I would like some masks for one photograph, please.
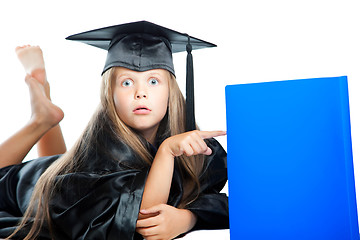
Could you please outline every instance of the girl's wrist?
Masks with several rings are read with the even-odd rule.
[[[172,152],[168,142],[167,141],[166,139],[160,146],[157,152],[157,156],[158,154],[170,159],[170,157],[173,161],[174,157],[174,156]]]

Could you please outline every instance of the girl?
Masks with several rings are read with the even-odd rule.
[[[0,224],[8,228],[8,232],[14,231],[15,220],[22,220],[20,225],[10,237],[30,239],[38,238],[71,239],[171,239],[191,230],[200,229],[228,228],[228,212],[227,197],[219,193],[226,181],[226,153],[213,137],[224,135],[222,131],[203,132],[198,130],[185,132],[185,118],[190,118],[185,113],[185,102],[175,80],[171,56],[171,39],[160,26],[151,24],[144,27],[141,21],[141,26],[137,23],[129,24],[88,32],[91,37],[85,39],[94,46],[95,37],[99,36],[103,40],[109,32],[113,32],[108,50],[108,55],[103,74],[101,93],[101,104],[76,144],[65,155],[42,158],[26,164],[10,167],[1,179],[8,187],[15,200],[8,200],[6,208],[1,208],[2,214],[10,217],[6,220],[0,219]],[[143,31],[151,28],[150,33]]]

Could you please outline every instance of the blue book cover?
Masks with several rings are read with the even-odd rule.
[[[359,235],[351,141],[347,77],[340,77],[308,79],[233,85],[226,86],[227,137],[229,192],[230,228],[231,239],[258,240],[262,239],[290,240],[359,240]]]

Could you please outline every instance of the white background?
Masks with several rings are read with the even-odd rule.
[[[25,124],[31,116],[28,91],[24,78],[24,71],[17,59],[14,50],[16,46],[26,44],[39,45],[43,49],[53,102],[61,107],[65,113],[65,117],[61,125],[68,149],[81,133],[98,104],[100,77],[106,55],[104,51],[79,43],[66,41],[65,37],[76,33],[117,24],[141,20],[146,20],[190,35],[217,44],[217,48],[193,51],[195,78],[196,114],[198,123],[203,130],[226,130],[225,109],[225,84],[272,81],[307,78],[341,76],[348,75],[354,164],[358,197],[360,194],[360,82],[360,6],[357,0],[293,0],[203,1],[90,1],[76,1],[72,0],[54,1],[27,1],[1,1],[0,6],[0,129],[0,143]],[[174,55],[175,69],[180,87],[185,89],[185,52]],[[26,159],[36,158],[36,151],[32,151]],[[226,138],[222,137],[218,139],[226,149]]]

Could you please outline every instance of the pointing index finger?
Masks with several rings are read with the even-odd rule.
[[[224,131],[199,131],[199,134],[202,139],[206,139],[215,137],[222,136],[226,135],[226,132]]]

